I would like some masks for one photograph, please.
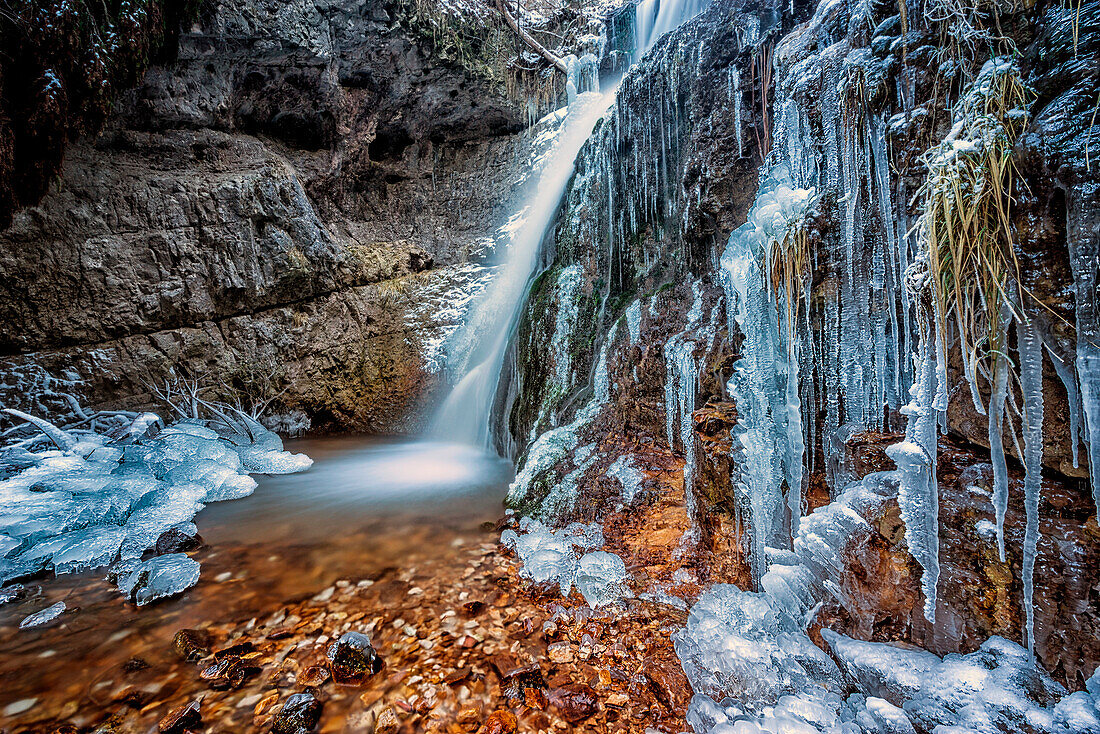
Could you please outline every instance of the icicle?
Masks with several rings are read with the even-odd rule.
[[[1094,182],[1076,184],[1067,191],[1067,236],[1074,279],[1076,309],[1077,351],[1076,367],[1084,416],[1084,427],[1088,442],[1090,481],[1095,505],[1100,511],[1100,300],[1096,297],[1100,289],[1100,206],[1100,186]]]
[[[1081,410],[1078,386],[1075,381],[1073,371],[1053,349],[1047,343],[1047,350],[1056,373],[1066,390],[1069,415],[1069,433],[1068,440],[1071,448],[1072,464],[1076,469],[1079,465],[1079,451]]]
[[[1000,561],[1005,562],[1004,533],[1003,529],[1008,499],[1008,483],[1006,459],[1003,441],[1003,420],[1009,368],[1008,361],[1003,354],[998,354],[994,364],[993,387],[988,410],[988,439],[990,444],[991,460],[993,471],[993,502],[995,511],[997,539]]]
[[[935,622],[939,570],[938,551],[938,488],[936,471],[937,451],[937,418],[940,412],[937,406],[945,402],[940,376],[942,361],[940,339],[933,324],[927,324],[920,334],[916,364],[917,377],[910,390],[911,402],[900,410],[909,419],[905,440],[888,448],[887,453],[897,464],[899,475],[899,503],[910,553],[923,569],[922,586],[925,598],[924,615],[929,622]]]
[[[1030,322],[1018,326],[1018,346],[1020,357],[1020,378],[1024,401],[1024,444],[1026,525],[1023,550],[1023,577],[1026,638],[1029,650],[1034,652],[1034,569],[1038,538],[1038,516],[1041,482],[1041,469],[1043,454],[1043,421],[1044,405],[1042,379],[1042,343],[1034,323]]]

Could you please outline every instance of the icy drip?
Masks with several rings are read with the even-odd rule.
[[[898,408],[902,402],[902,386],[911,385],[909,305],[903,283],[908,260],[908,244],[903,226],[897,221],[885,137],[886,124],[881,117],[866,113],[852,88],[852,70],[836,60],[843,43],[819,53],[795,48],[777,48],[776,58],[804,56],[801,61],[780,70],[776,88],[773,159],[789,168],[794,186],[818,190],[821,202],[834,202],[838,226],[821,233],[821,242],[811,254],[813,270],[823,276],[823,307],[807,315],[808,325],[791,358],[814,378],[805,380],[801,398],[812,413],[825,416],[821,426],[806,421],[803,443],[811,447],[811,462],[817,459],[817,428],[821,428],[821,453],[829,481],[838,487],[849,481],[844,442],[853,432],[867,428],[889,429],[887,408]],[[836,3],[821,3],[806,33],[794,35],[780,45],[812,44],[829,37]],[[819,118],[830,121],[819,135],[810,120]]]
[[[577,481],[582,473],[590,467],[597,457],[591,450],[577,449],[584,429],[596,418],[602,407],[610,400],[611,390],[607,362],[609,350],[617,335],[617,323],[611,330],[601,348],[593,377],[593,398],[577,412],[571,422],[542,434],[531,444],[521,469],[508,489],[507,503],[514,506],[526,503],[533,483],[545,474],[553,470],[576,450],[573,458],[576,468],[555,487],[553,494],[540,509],[541,514],[550,518],[564,514],[574,506],[577,494]]]
[[[528,282],[538,262],[539,246],[556,213],[574,169],[574,162],[597,122],[614,100],[615,89],[604,94],[582,93],[569,109],[553,147],[545,159],[532,199],[524,208],[524,216],[511,233],[505,263],[472,311],[471,318],[452,343],[452,352],[461,351],[467,365],[473,365],[461,377],[435,417],[434,431],[454,440],[480,445],[488,444],[490,414],[507,346],[526,293]]]
[[[1076,364],[1081,404],[1084,410],[1084,428],[1088,443],[1090,478],[1094,502],[1100,510],[1100,300],[1097,296],[1100,291],[1100,185],[1092,183],[1074,185],[1067,193],[1067,235],[1073,272],[1076,310],[1077,343]]]
[[[1023,425],[1025,478],[1024,482],[1026,523],[1023,551],[1023,566],[1022,570],[1024,594],[1023,604],[1026,618],[1025,635],[1029,650],[1034,650],[1034,605],[1033,600],[1035,559],[1039,532],[1038,516],[1041,482],[1041,468],[1043,453],[1043,424],[1044,402],[1042,384],[1042,343],[1034,323],[1029,322],[1018,326],[1018,346],[1020,358],[1020,379],[1024,402]]]
[[[687,322],[683,331],[670,338],[663,347],[666,362],[665,405],[667,439],[670,447],[674,446],[678,438],[684,454],[683,480],[687,513],[692,523],[690,531],[694,536],[696,518],[693,482],[696,469],[696,461],[693,425],[699,366],[694,355],[698,347],[705,347],[711,335],[702,325],[703,311],[703,299],[699,281],[692,284],[693,304],[687,315]]]
[[[578,58],[571,54],[565,60],[567,71],[567,81],[566,86],[568,105],[574,104],[579,95],[588,92],[599,92],[599,63],[597,58],[594,54],[588,53]]]
[[[1003,423],[1006,395],[1008,387],[1008,359],[1002,354],[997,354],[994,365],[993,385],[988,412],[988,438],[990,445],[991,461],[993,473],[993,502],[995,514],[996,535],[1000,560],[1005,562],[1004,523],[1008,501],[1008,482],[1007,465],[1003,439]]]
[[[561,271],[556,282],[555,291],[557,310],[555,316],[554,332],[551,338],[550,350],[553,361],[553,373],[551,386],[540,410],[539,419],[532,428],[534,432],[543,426],[545,420],[549,418],[551,427],[556,425],[556,415],[552,409],[563,399],[573,383],[574,368],[570,343],[570,338],[575,330],[579,314],[578,292],[582,282],[582,271],[579,265],[574,264]]]
[[[738,422],[732,433],[743,453],[740,478],[735,482],[739,496],[749,509],[748,521],[754,577],[759,580],[766,570],[765,547],[789,545],[783,537],[784,517],[783,488],[786,484],[792,526],[797,526],[801,502],[804,447],[799,400],[797,351],[785,324],[788,312],[779,294],[772,294],[767,270],[772,244],[782,241],[810,207],[814,191],[792,188],[789,173],[785,167],[775,167],[766,178],[745,224],[732,234],[721,259],[722,275],[731,323],[744,337],[741,354],[726,388],[737,406]]]
[[[925,597],[924,612],[925,618],[934,623],[939,573],[938,546],[938,489],[936,468],[938,423],[941,411],[946,410],[946,384],[943,378],[943,361],[940,347],[941,339],[929,325],[921,332],[915,357],[917,377],[910,390],[911,401],[900,410],[908,419],[905,440],[887,448],[887,453],[896,463],[900,480],[899,507],[906,527],[905,536],[910,553],[923,569],[922,588]]]
[[[636,299],[627,309],[625,314],[631,346],[638,341],[640,337],[641,319],[642,315],[641,310],[641,301]]]

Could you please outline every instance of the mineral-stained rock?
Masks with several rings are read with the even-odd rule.
[[[173,641],[173,649],[182,660],[193,662],[209,654],[212,644],[212,636],[206,630],[190,629],[181,629],[176,634]]]
[[[691,689],[681,667],[656,661],[652,661],[643,668],[645,676],[654,695],[660,703],[670,710],[681,710],[685,709],[692,695]]]
[[[381,671],[385,665],[374,649],[368,636],[357,631],[348,631],[328,648],[327,656],[332,666],[332,675],[337,683],[356,685],[361,683],[367,678]]]
[[[511,712],[507,710],[496,710],[486,720],[482,727],[478,730],[479,734],[516,734],[518,727],[518,722],[515,715]]]
[[[570,684],[560,688],[550,689],[548,696],[551,704],[560,716],[571,724],[577,724],[595,715],[599,710],[599,699],[596,691],[589,686],[582,684]]]
[[[273,734],[308,734],[313,731],[320,719],[322,711],[322,704],[311,693],[299,693],[289,697],[275,718],[272,727]]]
[[[323,666],[311,666],[303,670],[298,677],[297,681],[300,685],[308,687],[317,687],[322,685],[331,678],[331,674],[327,668]]]
[[[213,688],[238,688],[260,672],[260,668],[237,656],[226,656],[216,661],[201,671],[200,678]]]
[[[201,699],[197,699],[172,710],[158,723],[158,731],[162,734],[182,734],[190,730],[198,729],[203,725],[200,710]]]
[[[377,718],[375,726],[375,734],[396,734],[400,728],[400,723],[393,709],[388,706],[382,709]]]

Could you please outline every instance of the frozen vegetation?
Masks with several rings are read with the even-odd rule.
[[[145,413],[124,421],[113,415],[105,431],[85,427],[66,430],[44,420],[10,409],[9,414],[37,428],[37,434],[12,441],[0,451],[0,585],[44,572],[59,574],[85,572],[110,566],[109,576],[137,606],[193,587],[199,576],[199,564],[182,553],[147,558],[161,536],[171,530],[192,538],[197,531],[191,520],[206,503],[245,497],[252,493],[257,483],[249,474],[279,474],[303,471],[313,463],[307,456],[285,451],[280,437],[244,413],[223,410],[215,420],[186,419],[167,425],[155,414]]]

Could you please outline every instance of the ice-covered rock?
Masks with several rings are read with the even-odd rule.
[[[85,429],[65,431],[43,421],[31,421],[59,446],[34,452],[21,448],[0,453],[0,539],[0,584],[41,572],[70,573],[137,561],[168,529],[191,520],[209,502],[248,496],[257,485],[248,472],[281,473],[302,471],[313,463],[307,456],[286,452],[279,437],[248,417],[221,421],[183,420],[156,431],[162,423],[159,417],[149,412],[102,435]],[[174,565],[166,563],[142,598],[149,601],[183,582],[167,578],[177,573],[180,579],[197,578],[197,569],[181,562]]]
[[[200,568],[198,563],[184,554],[178,553],[161,556],[157,556],[137,565],[124,576],[120,576],[118,582],[119,589],[129,597],[130,601],[138,606],[142,606],[156,600],[178,594],[195,585],[199,580]]]
[[[62,614],[66,609],[65,601],[61,601],[26,617],[19,625],[20,629],[24,629],[42,626],[54,620]]]
[[[587,552],[602,547],[604,540],[601,526],[597,523],[587,524],[575,522],[559,530],[552,530],[533,518],[523,517],[519,522],[518,532],[509,528],[502,533],[501,544],[514,551],[522,564],[521,575],[539,584],[558,584],[563,596],[568,596],[574,584],[592,608],[597,608],[622,598],[627,592],[625,563],[617,556],[603,551]]]
[[[600,608],[621,600],[627,593],[627,573],[624,561],[617,555],[603,551],[595,551],[586,554],[579,559],[576,570],[575,583],[578,590],[592,609]]]

